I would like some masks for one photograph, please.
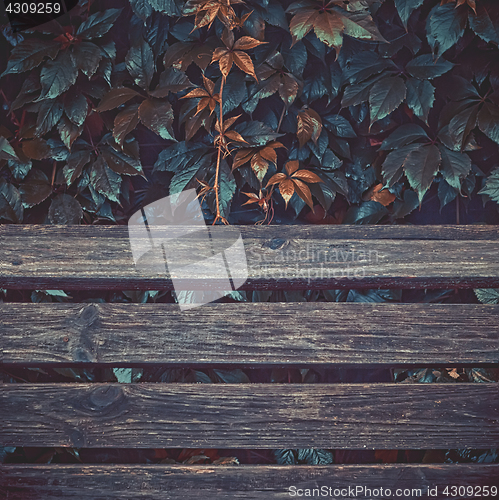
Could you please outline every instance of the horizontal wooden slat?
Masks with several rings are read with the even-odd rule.
[[[306,448],[310,447],[356,449],[489,448],[499,446],[499,392],[497,383],[480,384],[292,384],[157,384],[0,384],[0,446],[142,447],[147,448],[177,447],[200,448]]]
[[[159,363],[271,365],[294,364],[335,364],[350,365],[379,364],[397,365],[407,363],[438,366],[456,364],[499,363],[499,306],[466,304],[389,304],[317,303],[257,303],[211,304],[182,312],[173,304],[28,304],[8,303],[0,305],[0,322],[2,329],[0,344],[4,363],[23,364],[93,362],[116,365]]]
[[[497,484],[499,473],[499,464],[446,464],[430,465],[396,464],[390,465],[279,466],[272,465],[258,466],[179,466],[157,465],[5,465],[0,468],[7,500],[52,500],[68,498],[77,498],[83,500],[118,500],[133,499],[166,500],[203,500],[207,499],[226,500],[277,500],[290,498],[295,491],[302,490],[302,498],[306,495],[306,490],[312,490],[307,497],[312,497],[314,488],[326,493],[322,498],[396,498],[397,490],[402,489],[400,498],[483,498],[486,491]],[[444,495],[445,486],[468,487],[463,495]],[[405,489],[410,489],[409,494],[403,495]]]
[[[248,263],[248,279],[241,289],[375,288],[406,288],[499,287],[498,228],[474,226],[454,228],[446,227],[342,227],[278,226],[258,227],[240,226]],[[128,238],[128,229],[124,226],[95,226],[73,227],[0,225],[0,287],[16,289],[28,288],[43,289],[109,289],[122,290],[131,289],[152,290],[172,288],[171,280],[160,274],[145,275],[135,268]],[[177,289],[208,289],[219,282],[200,272],[197,278],[177,284]],[[176,257],[180,260],[193,257],[190,241],[183,246],[179,244]]]

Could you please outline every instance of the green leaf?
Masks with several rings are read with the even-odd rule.
[[[52,201],[48,213],[49,219],[52,224],[72,225],[79,224],[83,216],[82,208],[79,202],[71,196],[64,194],[58,194]]]
[[[358,206],[352,206],[349,208],[343,221],[344,224],[376,224],[384,216],[389,213],[387,208],[380,203],[375,201],[367,201]]]
[[[228,76],[225,82],[223,92],[223,113],[224,115],[237,108],[243,101],[247,99],[247,91],[245,78],[245,74],[241,72],[231,72]],[[220,85],[217,83],[216,92],[219,92]]]
[[[275,450],[274,453],[276,460],[277,464],[282,465],[297,465],[297,460],[295,455],[295,451],[292,449],[281,449],[279,450]]]
[[[154,97],[161,98],[167,97],[170,92],[177,93],[188,88],[194,87],[194,84],[192,84],[185,73],[172,67],[164,69],[166,70],[161,73],[159,85],[154,91],[149,92],[150,95]],[[231,74],[228,78],[235,75],[236,74]]]
[[[63,174],[67,185],[69,186],[80,176],[85,165],[86,165],[91,161],[92,157],[92,152],[88,150],[83,150],[77,151],[71,153],[67,160],[67,164],[63,168]]]
[[[59,52],[61,44],[53,40],[33,39],[29,38],[22,41],[13,48],[6,69],[1,76],[9,74],[25,72],[40,65],[45,58],[48,57],[53,60]]]
[[[419,199],[421,204],[424,195],[429,188],[434,178],[438,171],[441,160],[441,155],[437,146],[433,145],[422,145],[409,153],[403,165],[404,170],[411,186],[418,194]]]
[[[299,464],[318,465],[326,465],[334,463],[334,459],[333,454],[329,451],[321,449],[298,449],[298,455],[297,459]]]
[[[357,2],[357,6],[362,6],[364,10],[354,10],[351,5],[349,11],[343,10],[336,6],[333,6],[334,11],[339,14],[344,25],[344,32],[345,34],[358,39],[382,42],[386,42],[370,15],[370,11],[363,5]]]
[[[109,167],[115,172],[119,174],[134,175],[141,175],[145,178],[140,161],[128,156],[122,152],[117,150],[111,146],[106,146],[101,148],[101,153]]]
[[[435,89],[431,83],[427,81],[422,81],[415,78],[410,78],[406,81],[407,93],[407,104],[417,117],[424,121],[426,123],[428,123],[428,116],[435,100]]]
[[[371,89],[369,93],[370,117],[370,121],[371,125],[375,122],[387,116],[397,108],[404,100],[406,96],[406,88],[404,80],[398,77],[387,77],[376,82]]]
[[[255,146],[263,146],[272,141],[284,135],[275,132],[269,127],[263,123],[258,121],[248,121],[237,125],[234,128],[246,141]]]
[[[468,18],[467,13],[467,6],[457,8],[453,3],[448,3],[444,5],[437,4],[431,11],[427,19],[426,29],[428,42],[433,52],[439,56],[455,45],[464,33]]]
[[[65,112],[68,117],[75,125],[80,126],[84,123],[87,116],[88,110],[88,103],[86,98],[80,93],[74,93],[76,94],[66,95],[64,108]]]
[[[19,190],[22,200],[24,208],[30,208],[44,201],[52,192],[52,187],[45,173],[38,169],[34,168],[29,173],[26,178],[24,183],[20,185]]]
[[[393,206],[393,211],[390,218],[394,221],[398,219],[401,219],[407,216],[419,206],[419,202],[418,195],[414,191],[410,189],[405,189],[403,196],[403,200],[395,199]]]
[[[219,176],[219,205],[221,214],[224,218],[228,218],[230,211],[232,200],[236,190],[236,183],[233,175],[230,168],[225,160],[222,160],[220,165]]]
[[[410,124],[405,124],[398,127],[384,140],[380,147],[380,150],[386,150],[400,148],[418,140],[425,140],[430,141],[426,133],[422,127],[416,124]]]
[[[93,164],[90,173],[90,182],[93,188],[99,193],[103,195],[112,201],[119,202],[119,199],[122,177],[109,168],[103,156],[99,155]]]
[[[406,71],[412,76],[421,80],[427,80],[439,77],[451,70],[454,66],[454,64],[441,58],[435,61],[431,54],[425,54],[417,57],[410,61],[406,66]]]
[[[284,42],[281,48],[281,53],[283,57],[285,67],[295,76],[301,78],[307,62],[307,51],[304,44],[300,41],[295,44],[291,47],[289,47],[289,42]]]
[[[415,150],[420,147],[420,144],[410,144],[398,148],[388,154],[382,166],[382,173],[385,185],[389,187],[393,186],[400,178],[403,172],[403,166],[410,154]]]
[[[182,16],[182,10],[180,6],[184,2],[175,2],[175,0],[149,0],[150,3],[153,9],[159,12],[168,16]]]
[[[54,99],[67,90],[75,83],[78,75],[78,68],[70,52],[66,51],[60,53],[54,61],[48,61],[41,70],[40,81],[42,88],[41,96],[36,100],[40,101],[46,99]]]
[[[338,137],[347,138],[354,138],[358,136],[353,129],[350,123],[347,119],[340,115],[329,115],[322,118],[323,124],[325,128]]]
[[[100,47],[93,43],[88,41],[83,41],[74,46],[72,54],[76,65],[79,70],[89,78],[94,75],[104,54]]]
[[[5,219],[15,223],[19,223],[22,222],[24,209],[22,203],[20,194],[14,185],[6,182],[0,176],[0,219]]]
[[[210,151],[208,147],[201,143],[189,143],[182,141],[166,148],[161,151],[154,166],[153,173],[160,171],[164,171],[177,172],[186,167],[186,165],[195,163],[200,160],[201,157],[205,155]]]
[[[499,289],[475,289],[474,291],[478,299],[481,303],[488,304],[499,304]]]
[[[461,182],[469,173],[471,169],[471,158],[466,154],[452,151],[442,145],[438,145],[442,160],[441,169],[442,175],[448,184],[459,191],[461,190]]]
[[[135,90],[125,87],[111,89],[102,99],[96,109],[97,112],[101,112],[113,109],[120,106],[124,104],[134,97],[140,95]]]
[[[35,135],[40,136],[48,132],[57,124],[61,117],[63,112],[63,105],[56,99],[49,99],[41,102],[38,112],[36,123]]]
[[[58,125],[58,130],[62,141],[69,150],[71,149],[72,145],[76,139],[80,136],[83,130],[83,125],[77,126],[73,122],[63,115]]]
[[[138,45],[132,46],[126,56],[125,60],[127,69],[134,80],[135,84],[148,91],[155,69],[154,55],[150,46],[145,40],[141,39]]]
[[[478,125],[481,131],[488,137],[492,140],[499,144],[499,107],[495,105],[486,102],[483,106],[478,115]]]
[[[475,101],[468,100],[463,102],[462,107],[458,108],[461,110],[450,120],[449,127],[449,132],[452,139],[460,146],[461,150],[465,148],[469,136],[472,130],[477,126],[478,106]]]
[[[408,22],[411,15],[416,9],[422,5],[424,0],[394,0],[395,6],[405,28],[407,29]]]
[[[175,172],[170,184],[170,195],[179,193],[186,189],[196,176],[200,170],[208,168],[212,165],[212,155],[208,154],[203,156],[195,158],[191,158],[191,160],[184,162]],[[198,182],[192,187],[198,187]]]
[[[492,201],[499,203],[499,168],[495,168],[489,176],[486,181],[485,185],[478,194],[486,195],[490,197]]]
[[[496,1],[490,3],[486,3],[482,2],[477,2],[477,14],[470,13],[469,18],[470,28],[481,38],[487,42],[492,42],[499,46],[499,9]]]
[[[140,120],[144,125],[164,139],[176,141],[172,127],[174,116],[173,110],[171,105],[167,100],[147,99],[140,104],[138,109],[138,113]]]
[[[105,11],[93,14],[85,21],[80,25],[76,33],[79,38],[91,39],[100,37],[107,33],[121,13],[123,9],[108,9]]]
[[[134,13],[141,19],[145,22],[148,17],[152,15],[153,11],[152,7],[148,0],[129,0],[130,5]]]
[[[125,138],[129,133],[135,129],[139,122],[139,104],[133,104],[121,112],[115,117],[113,131],[113,136],[118,144],[123,145]]]
[[[5,137],[0,137],[0,160],[18,160],[18,158],[14,150],[8,141]]]

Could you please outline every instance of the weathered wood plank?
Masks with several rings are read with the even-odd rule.
[[[397,489],[401,489],[402,498],[428,498],[447,499],[451,496],[443,494],[445,486],[469,487],[467,494],[458,498],[480,498],[492,486],[496,486],[499,475],[499,464],[454,464],[420,465],[412,464],[374,465],[292,466],[218,466],[118,465],[13,465],[0,466],[4,491],[8,500],[50,500],[76,498],[83,500],[118,500],[145,498],[152,500],[203,500],[207,499],[228,500],[285,500],[298,490],[312,490],[308,496],[312,496],[314,489],[322,488],[329,498],[395,498]],[[362,488],[353,495],[347,491],[349,487],[355,491],[356,487]],[[403,495],[405,489],[411,490],[408,495]]]
[[[499,392],[497,383],[481,384],[282,384],[158,384],[0,384],[0,446],[142,447],[147,448],[177,447],[200,448],[281,448],[403,449],[490,448],[499,446]]]
[[[499,287],[498,229],[488,227],[425,227],[389,226],[364,227],[286,226],[253,227],[240,226],[248,265],[248,279],[241,289],[376,288],[446,288]],[[100,226],[72,227],[0,225],[0,287],[16,289],[28,288],[47,289],[113,289],[117,290],[136,289],[147,290],[172,289],[172,281],[162,273],[138,271],[133,262],[127,226]],[[176,289],[209,289],[221,283],[202,269],[195,278],[176,284]],[[179,264],[192,258],[192,239],[175,247],[176,255]],[[150,265],[156,262],[151,256]]]
[[[316,302],[312,303],[259,303],[209,304],[181,313],[175,304],[24,304],[12,303],[0,304],[0,323],[2,327],[0,349],[3,353],[3,362],[24,365],[46,363],[71,363],[86,362],[110,364],[117,366],[154,363],[171,364],[207,364],[280,365],[284,364],[307,365],[337,364],[346,365],[381,364],[393,365],[404,364],[447,366],[454,364],[468,364],[499,363],[499,306],[466,304],[373,304]]]

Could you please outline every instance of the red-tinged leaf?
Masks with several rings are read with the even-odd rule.
[[[113,131],[113,136],[118,144],[122,145],[126,136],[127,135],[136,128],[140,120],[138,110],[139,106],[138,104],[134,104],[129,107],[120,113],[115,117]]]
[[[323,182],[318,175],[308,170],[297,170],[292,176],[293,180],[297,178],[309,183],[314,183]]]
[[[292,180],[287,179],[279,183],[279,191],[285,202],[285,207],[287,210],[287,205],[289,201],[293,195],[295,191],[295,185]]]
[[[204,10],[197,13],[195,20],[195,28],[199,29],[204,26],[210,27],[217,15],[218,11],[217,9],[212,9],[210,10]]]
[[[260,150],[259,154],[266,160],[275,164],[277,161],[277,155],[275,149],[271,146],[273,145],[269,145]]]
[[[313,28],[315,20],[319,15],[318,11],[312,10],[307,10],[303,12],[298,12],[291,20],[289,27],[293,40],[293,45],[298,41],[305,37],[310,31]]]
[[[313,204],[312,195],[310,190],[308,186],[304,183],[297,179],[293,178],[294,189],[299,197],[314,211]]]
[[[376,450],[375,453],[375,458],[381,462],[384,463],[397,463],[398,454],[398,450]]]
[[[210,95],[206,90],[199,88],[190,92],[186,95],[180,98],[180,99],[193,98],[198,98],[203,97],[210,96]]]
[[[225,79],[228,75],[234,61],[234,54],[232,53],[228,53],[226,54],[220,58],[219,63],[219,67],[222,74]]]
[[[297,136],[299,141],[300,147],[303,147],[306,142],[311,139],[316,144],[322,130],[322,122],[320,116],[312,109],[308,108],[298,113],[297,118]]]
[[[299,90],[299,86],[297,81],[293,76],[285,73],[282,77],[278,77],[279,85],[278,89],[279,91],[279,95],[287,107],[288,107],[293,103],[297,96]]]
[[[283,173],[277,173],[271,177],[267,183],[267,187],[271,185],[276,184],[282,182],[287,179],[288,179],[287,175]]]
[[[253,63],[249,55],[244,52],[240,51],[236,51],[232,53],[234,62],[242,71],[251,76],[258,82],[258,79],[255,73]]]
[[[340,50],[342,45],[342,36],[344,28],[344,24],[339,16],[334,12],[324,12],[315,17],[314,22],[314,30],[317,37],[328,46],[335,48],[337,54]]]
[[[19,190],[24,208],[29,208],[39,204],[49,197],[52,192],[52,187],[45,173],[38,169],[32,168],[25,179],[25,182],[20,185]]]
[[[268,42],[263,42],[251,37],[247,36],[244,36],[242,37],[236,41],[233,47],[236,50],[248,50],[260,45]]]
[[[138,109],[138,113],[140,120],[143,124],[162,138],[175,141],[174,133],[172,127],[174,116],[173,110],[171,105],[167,100],[147,99],[140,104]]]
[[[249,144],[238,132],[232,130],[224,133],[224,136],[235,142],[240,142],[244,143]]]
[[[290,176],[298,170],[299,166],[299,161],[297,160],[291,160],[293,161],[289,161],[285,164],[285,168],[288,175]]]
[[[198,130],[202,127],[208,132],[209,132],[213,121],[215,117],[215,114],[210,113],[208,109],[205,109],[198,114],[188,119],[185,126],[186,136],[186,141],[188,141],[195,135]]]
[[[38,160],[42,160],[51,157],[51,148],[44,139],[38,138],[33,139],[28,141],[24,141],[21,143],[22,149],[24,153],[28,158]]]
[[[114,88],[109,91],[102,99],[96,109],[97,112],[101,112],[113,109],[127,102],[133,98],[139,95],[135,90],[125,87],[119,88]]]
[[[239,167],[243,165],[251,159],[255,152],[251,149],[240,149],[236,154],[234,158],[232,166],[232,170],[234,170]]]
[[[219,47],[215,49],[213,53],[211,63],[221,60],[219,59],[229,52],[227,48],[223,47]]]
[[[260,153],[256,153],[251,159],[251,167],[256,176],[261,183],[266,174],[268,170],[269,162],[261,157]]]
[[[370,90],[369,94],[370,116],[370,122],[371,126],[375,122],[387,116],[397,108],[404,100],[406,96],[406,86],[404,80],[398,77],[388,77],[377,81]]]
[[[441,160],[440,152],[437,146],[433,145],[423,145],[412,151],[407,157],[404,163],[403,168],[411,186],[418,194],[420,203],[438,171]]]
[[[238,116],[231,117],[224,120],[223,125],[223,130],[225,131],[232,126],[235,122],[241,115],[236,115]],[[220,131],[218,128],[216,129],[219,131]],[[218,126],[218,121],[217,124]]]
[[[361,198],[365,201],[375,201],[382,204],[384,206],[386,206],[393,202],[397,197],[387,189],[383,189],[383,183],[378,183],[368,190]]]

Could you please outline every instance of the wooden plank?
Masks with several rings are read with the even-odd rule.
[[[240,226],[248,264],[248,279],[240,289],[377,288],[454,288],[499,287],[498,228],[477,226],[465,227],[429,227],[385,226],[367,227],[284,226],[254,227]],[[133,262],[127,226],[81,226],[73,227],[0,225],[2,244],[0,248],[0,287],[15,289],[112,289],[117,290],[136,289],[147,290],[172,289],[172,281],[162,273],[138,271]],[[195,278],[176,284],[176,289],[210,289],[221,281],[212,279],[206,270],[201,270]],[[192,260],[194,235],[187,243],[179,243],[175,248],[178,264]],[[161,263],[151,257],[150,265]]]
[[[317,489],[325,494],[322,498],[396,498],[397,490],[401,490],[401,498],[483,498],[491,486],[496,486],[499,475],[499,464],[449,464],[427,465],[410,464],[376,465],[290,466],[262,465],[258,466],[228,466],[112,465],[13,465],[0,466],[4,491],[8,500],[57,500],[67,498],[77,498],[81,500],[122,500],[146,498],[150,500],[203,500],[207,499],[228,500],[276,500],[289,498],[293,496],[312,497]],[[444,495],[445,486],[461,487],[463,495]]]
[[[241,364],[249,366],[292,364],[299,365],[346,365],[383,364],[388,365],[411,364],[441,366],[464,364],[476,366],[486,363],[499,363],[499,306],[467,304],[414,304],[316,303],[257,303],[211,304],[182,312],[173,304],[36,304],[8,303],[0,305],[0,322],[2,326],[0,349],[3,353],[3,363],[28,364],[89,362],[121,366],[156,363],[167,364]]]
[[[478,384],[249,384],[125,384],[6,384],[0,385],[0,446],[140,447],[145,448],[283,448],[406,449],[491,448],[499,446],[499,392],[497,383]]]

